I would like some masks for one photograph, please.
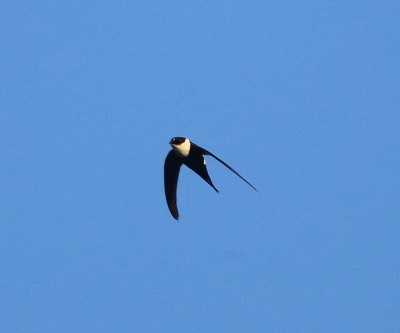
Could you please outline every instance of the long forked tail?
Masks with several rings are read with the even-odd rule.
[[[244,181],[251,187],[256,191],[258,192],[257,188],[254,186],[230,166],[225,162],[210,152],[205,149],[198,146],[192,142],[190,143],[193,145],[194,145],[201,150],[204,155],[208,155],[214,158],[230,170],[234,173]]]
[[[251,187],[256,191],[258,192],[257,188],[254,186],[248,181],[243,177],[236,171],[226,163],[214,155],[215,154],[209,153],[210,156],[214,157],[214,158],[225,166],[239,177],[244,181]]]

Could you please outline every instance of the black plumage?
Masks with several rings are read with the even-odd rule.
[[[226,163],[207,150],[191,142],[187,138],[179,137],[174,137],[170,143],[173,148],[168,154],[165,160],[164,169],[164,186],[167,204],[172,215],[175,219],[179,220],[179,214],[177,206],[177,184],[179,176],[180,167],[184,164],[196,173],[212,187],[217,193],[218,191],[212,182],[207,170],[206,164],[203,155],[207,155],[211,156],[228,168],[256,191],[258,190],[231,167]]]

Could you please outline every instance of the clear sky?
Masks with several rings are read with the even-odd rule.
[[[78,1],[4,1],[0,8],[0,327],[2,332],[317,332],[400,332],[400,154],[400,1],[317,1]],[[163,188],[163,163],[173,136],[185,136],[222,158],[260,190],[256,192],[216,161],[207,157],[208,170],[219,194],[186,167],[182,169],[178,189],[179,223],[172,218],[165,203]]]

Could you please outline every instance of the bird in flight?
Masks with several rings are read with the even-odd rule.
[[[179,219],[179,215],[177,205],[177,195],[176,197],[178,179],[181,165],[184,164],[196,173],[212,187],[217,193],[219,192],[212,182],[206,168],[206,162],[203,155],[211,156],[221,163],[244,181],[255,190],[258,191],[255,187],[231,167],[226,163],[210,152],[192,142],[188,138],[182,137],[173,137],[169,143],[172,147],[165,160],[164,169],[164,184],[166,199],[169,209],[173,217],[177,220]]]

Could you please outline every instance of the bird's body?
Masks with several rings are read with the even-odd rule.
[[[227,164],[213,154],[190,141],[188,138],[180,137],[175,137],[169,142],[173,149],[167,155],[164,166],[164,184],[167,203],[170,211],[173,217],[178,220],[179,216],[176,197],[177,185],[178,178],[181,165],[184,164],[196,173],[203,179],[217,192],[218,191],[212,182],[207,170],[205,160],[203,155],[208,155],[213,157],[233,172],[254,189],[257,189]]]

